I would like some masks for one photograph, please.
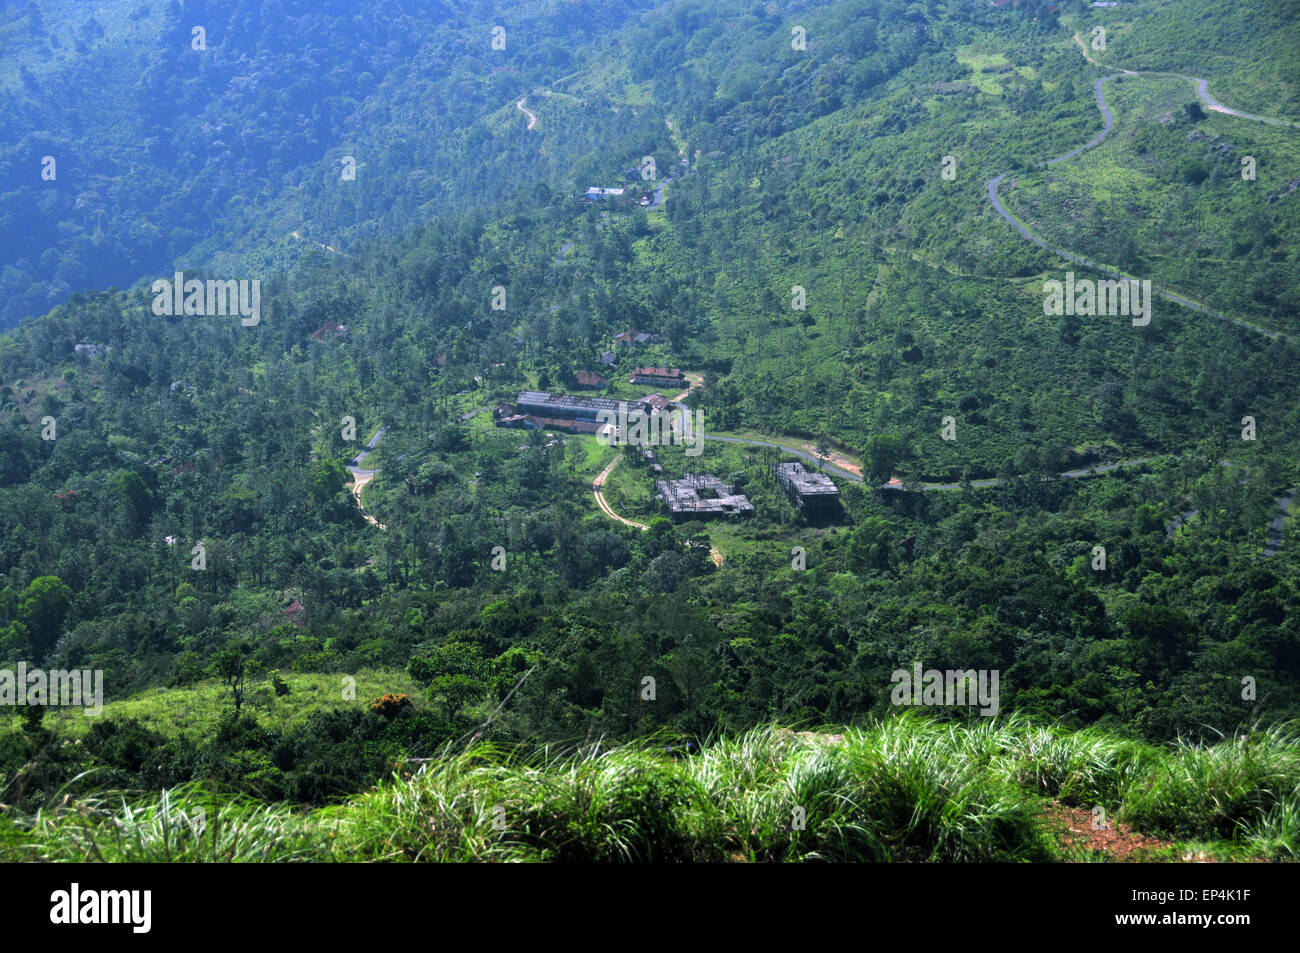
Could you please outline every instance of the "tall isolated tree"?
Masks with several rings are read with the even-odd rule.
[[[21,650],[24,640],[27,649],[34,658],[40,659],[52,649],[60,634],[63,623],[71,603],[72,591],[58,576],[43,576],[33,579],[20,596],[16,617],[11,629],[11,636],[20,644],[13,646]]]

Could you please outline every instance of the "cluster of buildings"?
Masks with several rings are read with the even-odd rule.
[[[734,487],[712,474],[688,474],[678,480],[656,480],[656,497],[661,500],[674,521],[719,516],[751,516],[756,512],[752,502]],[[839,507],[839,492],[831,478],[821,473],[807,471],[800,462],[776,464],[773,468],[776,479],[791,501],[801,513],[808,516],[829,515]]]
[[[593,187],[588,188],[583,196],[585,200],[592,202],[608,199],[621,199],[629,191],[623,187]],[[629,202],[633,196],[639,196],[636,203],[644,208],[654,205],[651,192],[642,190],[633,190],[629,195]]]
[[[613,338],[612,348],[623,346],[634,348],[646,346],[663,342],[662,335],[632,329],[620,333]],[[638,368],[634,372],[634,378],[644,372],[658,370],[665,371],[662,381],[652,381],[675,385],[684,382],[686,376],[676,369]],[[586,371],[580,371],[576,375],[580,387],[599,387],[604,385],[606,379]],[[619,359],[614,349],[609,349],[602,352],[598,360],[602,367],[612,370],[618,365]],[[589,383],[589,381],[599,381],[599,383]]]
[[[645,345],[653,343],[659,343],[662,339],[659,334],[638,331],[634,329],[632,330],[623,332],[614,337],[615,344],[630,344]]]
[[[496,426],[517,429],[558,431],[572,434],[602,436],[609,435],[615,421],[625,421],[630,414],[656,418],[675,405],[658,392],[645,397],[621,399],[526,390],[520,392],[514,406],[501,402],[492,413]],[[745,517],[754,515],[756,509],[747,496],[712,473],[685,474],[681,479],[656,479],[656,495],[674,521],[722,516]],[[807,470],[801,462],[776,463],[771,470],[785,495],[802,515],[813,517],[833,514],[839,507],[839,489],[827,474]],[[678,368],[638,367],[632,377],[632,383],[685,385],[685,377]],[[663,476],[663,467],[650,448],[642,448],[642,456],[656,476]],[[425,488],[407,486],[413,492]]]

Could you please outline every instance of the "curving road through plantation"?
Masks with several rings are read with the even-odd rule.
[[[1211,110],[1238,118],[1300,129],[1300,124],[1242,113],[1224,106],[1208,94],[1208,80],[1181,74],[1151,71],[1125,70],[1097,79],[1094,85],[1094,91],[1104,122],[1102,130],[1081,146],[1042,164],[1046,167],[1072,159],[1094,148],[1107,138],[1114,126],[1114,116],[1105,99],[1105,83],[1126,76],[1175,77],[1195,83],[1199,99]],[[988,198],[994,209],[1026,240],[1067,260],[1083,266],[1113,279],[1131,279],[1131,276],[1097,263],[1085,257],[1055,246],[1035,234],[1003,205],[998,194],[998,187],[1008,174],[1002,173],[987,182]],[[1288,336],[1242,319],[1218,312],[1200,303],[1159,287],[1152,283],[1151,290],[1163,299],[1216,318],[1230,322],[1273,339]],[[1081,38],[1076,33],[1074,39],[1090,64],[1103,66],[1090,57]]]

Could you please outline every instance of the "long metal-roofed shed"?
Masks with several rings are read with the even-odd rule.
[[[617,415],[621,403],[626,405],[629,413],[642,411],[642,402],[637,400],[620,401],[611,398],[573,395],[559,395],[546,392],[522,391],[516,402],[517,413],[553,419],[583,419],[596,420],[601,411],[611,412]]]
[[[611,398],[554,394],[547,392],[522,391],[514,408],[504,404],[498,405],[492,416],[497,426],[518,429],[546,429],[578,434],[599,435],[605,430],[617,426],[616,421],[622,418],[620,407],[630,416],[650,412],[650,406],[645,399],[616,400]],[[599,414],[606,412],[612,416],[606,423],[602,423]]]
[[[791,501],[799,509],[819,509],[831,507],[838,503],[839,491],[829,476],[821,473],[807,471],[800,462],[787,462],[775,465],[774,471],[781,486]]]

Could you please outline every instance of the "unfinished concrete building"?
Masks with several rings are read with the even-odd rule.
[[[802,512],[814,513],[833,510],[839,503],[839,491],[830,477],[822,473],[807,471],[800,462],[787,462],[775,465],[774,469],[778,482],[792,503]]]
[[[745,495],[736,492],[735,488],[711,474],[686,474],[681,479],[656,481],[657,497],[663,501],[672,519],[679,520],[706,518],[716,516],[752,516],[755,511],[754,506]]]

